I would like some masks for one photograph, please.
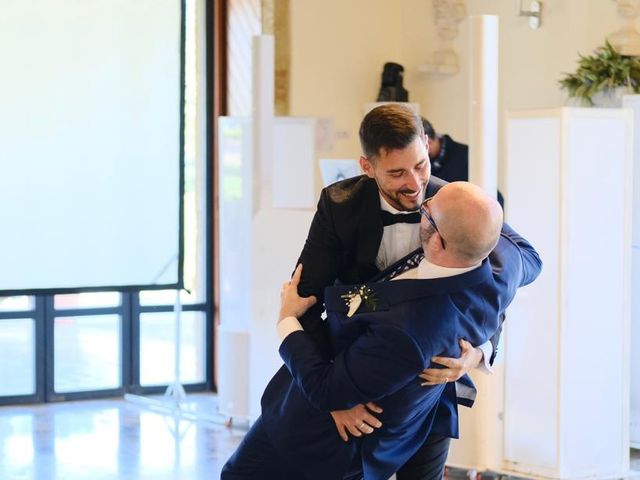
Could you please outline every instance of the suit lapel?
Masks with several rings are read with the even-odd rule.
[[[363,267],[362,278],[368,279],[373,275],[378,272],[375,262],[383,234],[383,226],[380,214],[380,203],[378,190],[376,182],[372,178],[368,180],[364,187],[362,207],[360,217],[358,220],[357,233],[356,252],[357,264]]]

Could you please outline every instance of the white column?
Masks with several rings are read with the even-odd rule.
[[[469,164],[469,181],[478,185],[493,196],[497,195],[498,109],[498,16],[470,16],[470,51]],[[473,409],[460,408],[460,440],[453,441],[447,464],[458,467],[481,470],[499,470],[502,459],[502,421],[504,377],[503,355],[499,355],[494,364],[494,374],[489,376],[473,371],[471,376],[478,389],[478,397]]]
[[[270,237],[262,220],[271,208],[272,202],[271,198],[274,160],[273,134],[274,128],[274,70],[275,66],[274,37],[270,35],[260,35],[253,38],[253,84],[252,117],[253,163],[254,168],[252,185],[254,205],[252,220],[251,263],[251,287],[247,294],[247,301],[251,301],[251,308],[249,348],[249,415],[254,420],[260,413],[260,398],[266,382],[271,376],[278,361],[275,327],[275,318],[273,305],[278,300],[277,295],[265,282],[264,266],[266,255],[265,241]],[[273,223],[270,228],[278,228]],[[281,261],[276,258],[273,262]]]
[[[495,195],[497,191],[498,116],[498,67],[499,63],[498,44],[498,16],[482,15],[470,17],[470,71],[469,152],[469,180],[483,188],[489,193]]]
[[[254,179],[253,181],[254,207],[271,201],[270,196],[273,172],[273,131],[274,109],[274,70],[275,66],[274,37],[270,35],[258,35],[253,37],[253,82],[252,119],[253,141]]]

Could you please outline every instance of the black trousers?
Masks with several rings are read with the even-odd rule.
[[[450,438],[438,435],[430,435],[422,446],[405,464],[396,474],[397,480],[441,480],[444,475],[445,465],[449,450]]]

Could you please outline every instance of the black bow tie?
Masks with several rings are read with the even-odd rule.
[[[382,220],[384,226],[392,225],[398,223],[403,223],[416,224],[421,222],[421,216],[419,212],[415,212],[394,214],[384,210],[381,210],[380,212]]]

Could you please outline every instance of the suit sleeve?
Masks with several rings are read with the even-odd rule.
[[[514,230],[509,225],[505,223],[502,229],[500,241],[505,241],[514,246],[517,253],[514,257],[509,256],[507,261],[515,261],[520,262],[521,272],[519,284],[509,286],[513,289],[530,284],[537,278],[541,271],[542,267],[542,262],[539,255],[531,244]],[[500,337],[505,316],[504,312],[501,312],[500,317],[499,327],[490,340],[493,348],[493,352],[489,361],[492,366],[496,357]],[[503,263],[507,260],[499,255],[496,248],[489,256],[492,268],[499,278],[503,271]]]
[[[502,228],[501,237],[506,239],[511,243],[517,247],[520,255],[520,259],[522,263],[522,279],[518,287],[529,285],[531,283],[539,276],[542,268],[542,262],[539,255],[532,245],[525,239],[521,236],[507,224],[505,223]]]
[[[301,280],[298,289],[300,295],[304,297],[313,295],[319,300],[299,320],[306,332],[314,338],[326,353],[330,353],[330,342],[327,330],[321,317],[323,310],[324,288],[335,283],[342,259],[343,246],[336,232],[332,214],[332,203],[325,188],[322,192],[304,247],[296,265],[302,263],[304,267]]]
[[[372,327],[332,361],[325,358],[309,334],[303,330],[289,334],[280,347],[280,354],[299,387],[312,405],[321,410],[328,411],[350,408],[357,404],[376,400],[391,394],[412,381],[419,381],[416,375],[425,366],[425,358],[430,358],[431,353],[422,351],[410,336],[393,326],[384,325]]]

